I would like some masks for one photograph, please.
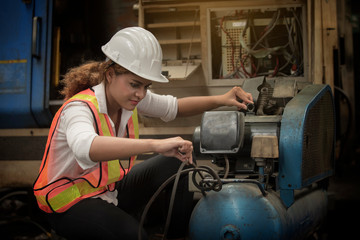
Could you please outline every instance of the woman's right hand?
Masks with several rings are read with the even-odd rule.
[[[170,157],[174,157],[178,158],[178,159],[183,162],[185,161],[192,165],[193,161],[192,158],[193,146],[191,141],[185,140],[180,137],[173,137],[175,138],[170,138],[159,140],[156,141],[156,145],[155,148],[156,152],[165,156]]]
[[[92,161],[96,162],[103,161],[107,161],[115,159],[126,159],[132,156],[141,154],[146,153],[150,153],[154,152],[165,156],[178,158],[181,161],[185,161],[191,164],[193,163],[192,156],[193,146],[191,141],[185,140],[180,137],[169,138],[165,139],[136,139],[122,138],[106,136],[96,136],[92,142],[89,154]]]

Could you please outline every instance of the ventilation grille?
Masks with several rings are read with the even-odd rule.
[[[335,130],[334,115],[334,111],[332,103],[332,98],[330,92],[326,92],[314,105],[309,111],[305,121],[303,140],[303,144],[302,175],[302,181],[304,185],[322,177],[333,168],[334,140]]]

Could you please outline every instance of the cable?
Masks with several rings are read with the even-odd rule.
[[[194,185],[199,188],[202,192],[211,190],[216,191],[220,191],[222,188],[222,182],[217,173],[211,168],[207,166],[202,166],[198,167],[193,164],[189,165],[193,167],[193,168],[182,170],[185,163],[182,163],[177,173],[167,179],[157,190],[150,199],[145,207],[142,215],[140,220],[138,232],[138,239],[141,240],[142,238],[142,231],[146,216],[152,204],[168,184],[172,182],[175,178],[179,179],[180,175],[187,174],[192,171],[196,173],[193,176],[193,180],[197,172],[204,179],[201,173],[201,171],[209,173],[213,177],[214,181],[210,183],[211,182],[203,183],[198,184],[195,180]],[[171,199],[169,205],[169,209],[172,208],[175,197],[176,187],[175,190],[173,188]],[[171,213],[169,213],[166,222],[169,222],[171,217]],[[174,188],[177,184],[177,182],[174,182]],[[164,232],[167,233],[168,229],[165,229]],[[162,237],[165,238],[166,234]],[[167,228],[169,226],[164,226]]]
[[[275,77],[278,72],[279,68],[279,59],[277,55],[276,58],[276,65],[272,75],[272,77]]]
[[[248,11],[246,23],[239,37],[240,47],[239,54],[237,48],[238,49],[232,36],[224,24],[227,19],[227,16],[223,16],[220,21],[220,28],[226,35],[229,46],[224,46],[231,50],[230,63],[228,64],[232,66],[232,71],[224,76],[221,74],[224,70],[222,66],[220,69],[220,74],[221,78],[236,78],[241,77],[248,78],[266,75],[273,77],[278,76],[288,76],[291,74],[282,70],[289,68],[289,64],[296,64],[297,68],[295,74],[297,76],[302,74],[304,65],[303,58],[303,38],[303,28],[297,8],[290,8],[290,10],[286,10],[288,14],[283,14],[281,8],[273,12],[272,17],[266,26],[262,30],[261,34],[256,34],[253,21],[253,17],[251,11]],[[271,34],[280,23],[280,17],[282,19],[287,33],[287,43],[277,46],[269,46],[268,42],[271,38]],[[256,59],[264,58],[270,54],[277,54],[279,55],[276,60],[276,64],[271,71],[259,73],[261,66],[256,66],[259,64]],[[248,27],[252,31],[255,42],[251,44],[248,44],[245,38]],[[239,55],[239,59],[235,59],[237,54]],[[235,17],[240,18],[236,12]],[[242,55],[242,48],[245,52]],[[251,67],[251,72],[247,66]]]
[[[164,230],[164,237],[167,236],[168,230],[170,223],[172,212],[174,202],[177,188],[179,180],[181,175],[181,171],[182,171],[184,167],[187,162],[182,162],[181,166],[180,166],[176,175],[176,176],[173,187],[171,195],[170,202],[168,210],[168,214],[166,220],[166,222]]]
[[[192,170],[196,173],[194,174],[193,175],[193,184],[202,192],[214,190],[212,191],[220,191],[222,187],[222,183],[221,180],[218,175],[211,167],[207,166],[203,166],[199,167],[196,167]],[[208,178],[206,177],[204,177],[201,173],[201,171],[207,172],[216,182],[212,185],[207,182],[201,181],[198,183],[194,180],[196,179],[195,175],[198,174],[199,174],[202,179],[203,180]]]
[[[256,46],[273,30],[277,24],[278,21],[280,16],[280,10],[279,10],[275,13],[274,14],[272,19],[269,23],[265,28],[262,34],[263,34],[254,45],[251,49],[251,51],[255,50]]]
[[[225,163],[225,170],[224,177],[222,178],[226,179],[228,177],[229,169],[229,160],[227,155],[224,155]]]
[[[302,56],[303,48],[303,27],[301,22],[299,18],[295,12],[293,8],[291,10],[292,12],[298,27],[299,27],[299,31],[297,31],[301,34],[297,34],[298,40],[298,44],[295,46],[299,46],[298,53],[298,54],[300,58],[300,62],[298,70],[299,69],[303,66],[303,54]]]

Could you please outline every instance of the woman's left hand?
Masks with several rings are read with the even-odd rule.
[[[222,94],[223,102],[224,102],[223,105],[228,106],[235,106],[239,109],[237,110],[244,109],[246,110],[247,108],[246,104],[253,103],[253,99],[251,93],[246,92],[240,87],[235,86],[229,91],[223,95]],[[239,101],[242,100],[242,102]]]

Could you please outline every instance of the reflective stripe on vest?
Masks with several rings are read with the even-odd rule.
[[[37,200],[39,207],[44,211],[49,213],[56,212],[63,212],[67,210],[76,203],[83,199],[102,194],[107,191],[115,191],[115,183],[123,178],[131,168],[137,156],[130,157],[128,169],[123,168],[119,160],[105,161],[98,163],[98,168],[91,172],[85,175],[75,179],[71,179],[67,177],[63,177],[54,181],[49,183],[47,175],[48,173],[48,163],[54,161],[49,154],[49,152],[53,137],[59,121],[59,117],[64,107],[69,103],[75,101],[80,101],[86,103],[94,116],[96,131],[100,136],[115,136],[110,123],[109,117],[105,114],[99,113],[98,103],[93,91],[88,89],[77,94],[68,100],[57,112],[50,127],[49,134],[39,174],[34,184],[34,194]],[[128,138],[139,138],[137,111],[135,109],[127,124]]]

